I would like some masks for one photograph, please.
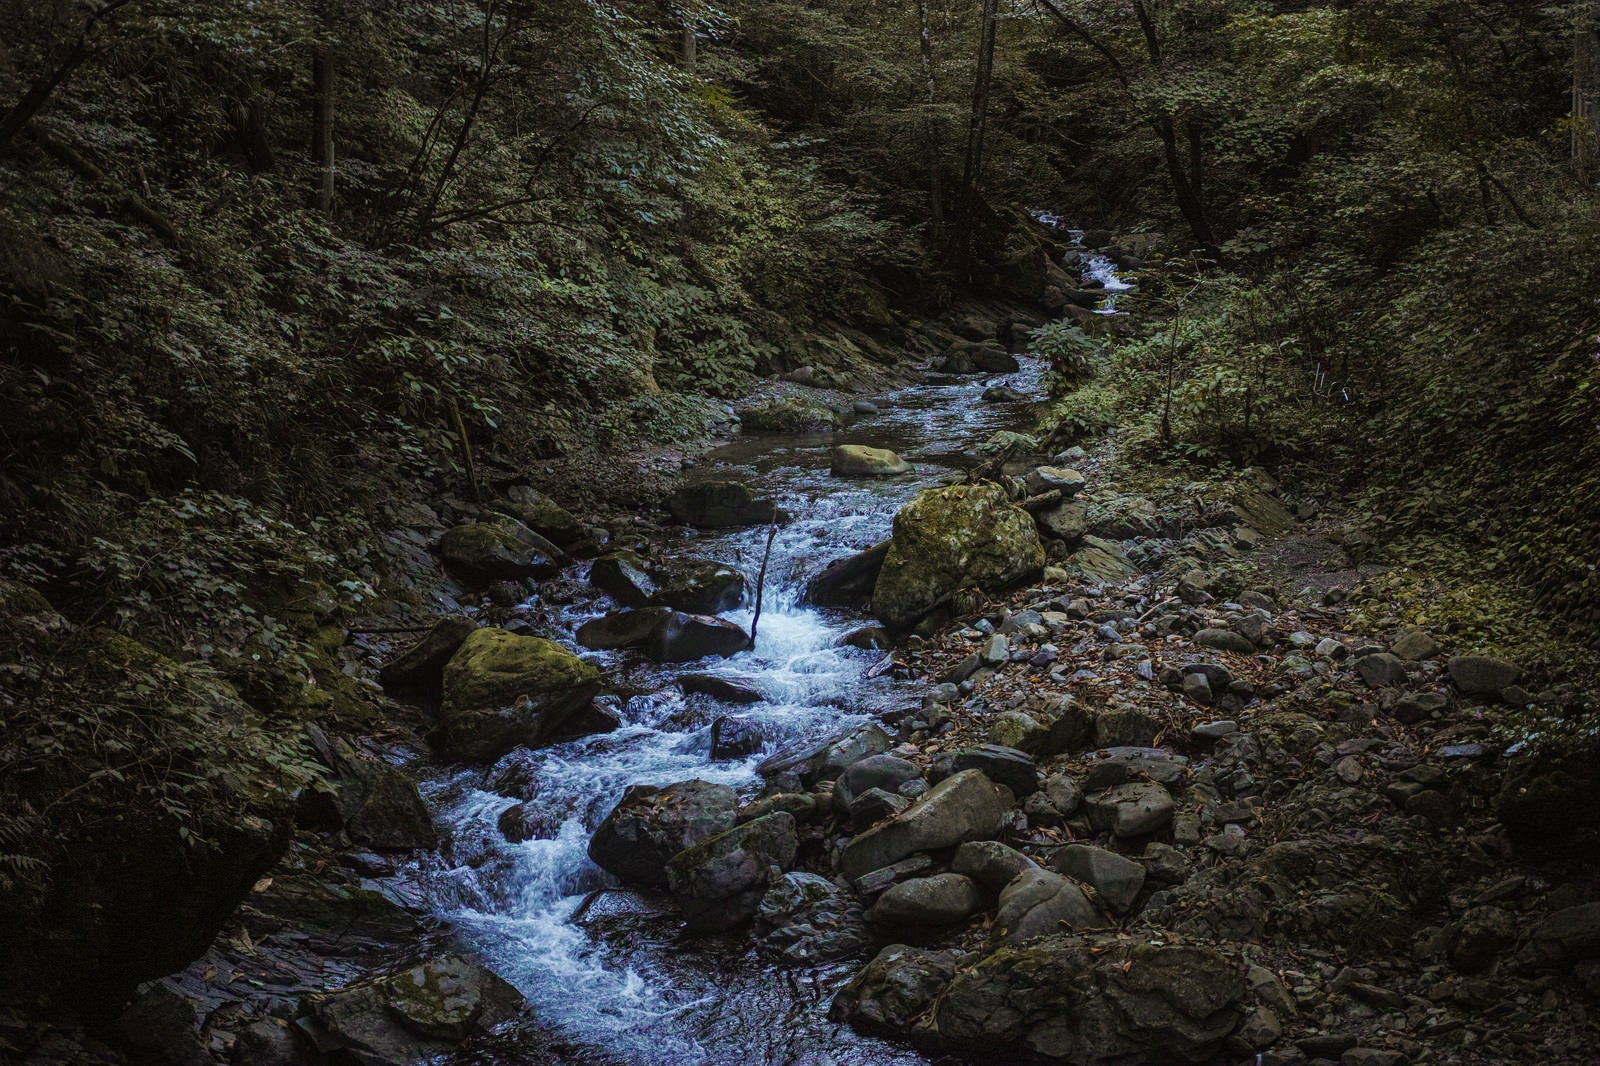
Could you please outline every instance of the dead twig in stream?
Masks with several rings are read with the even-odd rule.
[[[773,545],[778,528],[779,507],[774,500],[772,519],[767,538],[762,562],[758,573],[756,603],[752,618],[748,640],[751,650],[755,646],[757,627],[762,610],[765,581]]]

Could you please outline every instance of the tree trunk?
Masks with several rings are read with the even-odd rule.
[[[944,212],[940,152],[936,122],[931,113],[924,124],[930,198],[930,215],[935,244],[942,238]],[[926,102],[931,111],[937,104],[937,87],[933,59],[931,31],[928,0],[918,0],[919,32],[921,60],[926,89]]]
[[[330,218],[333,212],[335,161],[334,149],[335,65],[331,47],[324,45],[316,47],[313,53],[313,83],[315,99],[312,157],[318,168],[319,178],[316,199],[317,211]]]
[[[981,174],[990,90],[992,81],[998,0],[983,0],[981,30],[968,139],[964,164],[959,208],[960,212],[956,239],[955,256],[958,266],[963,272],[970,273],[977,209],[977,184]]]
[[[1198,136],[1193,127],[1189,129],[1191,159],[1195,162],[1196,170],[1193,181],[1186,171],[1178,149],[1175,125],[1170,115],[1163,114],[1155,120],[1154,125],[1163,146],[1163,156],[1174,192],[1175,200],[1195,240],[1207,251],[1216,251],[1217,243],[1206,212],[1198,183]]]
[[[693,22],[690,18],[685,17],[682,32],[682,59],[684,68],[692,74],[696,71],[697,63],[697,38]]]
[[[1600,72],[1600,58],[1597,53],[1596,13],[1594,0],[1583,0],[1574,6],[1573,77],[1570,121],[1571,127],[1571,162],[1574,175],[1579,181],[1587,183],[1593,179],[1595,163],[1600,151],[1596,122],[1600,114],[1594,98],[1597,76]]]

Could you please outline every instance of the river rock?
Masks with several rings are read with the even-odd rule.
[[[1438,654],[1440,649],[1436,640],[1425,630],[1419,627],[1411,627],[1396,638],[1391,647],[1393,653],[1403,659],[1413,661],[1426,659]]]
[[[666,623],[674,612],[663,607],[635,610],[620,610],[586,622],[576,630],[575,639],[578,644],[592,650],[610,650],[641,647],[649,640],[652,634]]]
[[[844,477],[871,477],[894,476],[912,472],[913,466],[891,450],[858,445],[839,445],[832,449],[830,455],[831,471],[834,475]]]
[[[904,881],[889,888],[866,913],[867,920],[881,925],[949,925],[963,920],[982,909],[984,904],[982,893],[974,881],[958,873],[947,873]]]
[[[1082,541],[1087,529],[1086,508],[1080,503],[1063,503],[1038,512],[1034,515],[1035,523],[1042,536],[1055,540],[1063,541],[1070,550]]]
[[[806,872],[791,872],[774,882],[761,899],[756,915],[761,950],[791,964],[813,966],[854,956],[866,946],[869,936],[863,917],[863,909],[850,893],[818,874]]]
[[[991,781],[1003,785],[1019,798],[1038,790],[1038,776],[1034,759],[1023,751],[992,744],[959,749],[952,753],[950,765],[953,771],[977,770],[985,774]]]
[[[712,722],[710,758],[714,761],[741,759],[761,751],[765,743],[765,736],[756,722],[731,716],[720,716]]]
[[[991,929],[991,938],[998,943],[1016,943],[1036,937],[1058,933],[1064,927],[1076,931],[1106,928],[1114,924],[1093,904],[1078,883],[1057,873],[1041,869],[1029,869],[1022,872],[1001,891],[996,916]]]
[[[588,706],[599,691],[602,679],[599,670],[551,641],[485,627],[470,634],[445,667],[440,722],[445,751],[467,762],[492,763],[520,744],[533,749],[549,742],[575,713]]]
[[[1068,467],[1042,466],[1029,471],[1025,478],[1025,484],[1030,495],[1039,495],[1052,491],[1058,491],[1063,500],[1071,500],[1084,487],[1086,477],[1079,471]]]
[[[771,882],[793,862],[798,845],[795,820],[789,813],[779,811],[744,823],[677,853],[666,864],[667,885],[683,913],[691,932],[719,932],[751,923]]]
[[[320,1056],[358,1061],[371,1066],[406,1066],[441,1055],[466,1038],[487,1031],[519,1016],[525,1003],[515,989],[483,965],[461,954],[428,961],[397,973],[351,985],[334,992],[309,996],[303,1000],[296,1024]]]
[[[596,559],[590,571],[589,582],[627,608],[668,607],[690,613],[714,614],[738,607],[746,597],[746,577],[737,570],[712,560],[695,558],[647,559],[632,551],[609,553]]]
[[[495,509],[516,519],[533,531],[565,551],[592,549],[595,543],[595,536],[592,530],[569,511],[544,494],[528,486],[520,485],[509,488],[506,493],[506,499],[495,504]]]
[[[800,397],[786,397],[755,407],[742,409],[737,412],[745,431],[755,433],[782,434],[795,434],[823,432],[838,428],[841,420],[836,413],[819,401]]]
[[[489,515],[480,520],[457,526],[447,531],[439,541],[439,554],[447,572],[469,581],[484,584],[503,579],[548,578],[558,576],[562,567],[562,551],[509,515]]]
[[[966,875],[992,896],[997,895],[1020,874],[1039,867],[1035,861],[1022,853],[998,841],[971,841],[958,846],[951,862],[951,872]]]
[[[1009,790],[995,784],[979,771],[967,770],[942,780],[892,819],[852,839],[839,854],[838,867],[851,881],[921,851],[954,846],[970,840],[991,839],[997,835],[1014,800]]]
[[[1183,781],[1187,777],[1189,760],[1165,749],[1143,746],[1117,746],[1104,749],[1090,766],[1083,787],[1092,793],[1132,781],[1150,781],[1169,786]]]
[[[834,997],[829,1015],[832,1020],[848,1023],[860,1032],[905,1036],[911,1032],[918,1019],[927,1017],[938,996],[950,982],[963,955],[955,951],[936,951],[895,944],[885,947]]]
[[[1098,847],[1074,844],[1057,850],[1051,861],[1052,869],[1094,888],[1099,898],[1114,914],[1128,914],[1146,880],[1146,870],[1142,865],[1126,857]]]
[[[1234,963],[1210,948],[1060,935],[1001,949],[975,965],[956,973],[937,1000],[931,1040],[939,1047],[982,1054],[989,1061],[1014,1061],[1026,1057],[1086,1066],[1116,1062],[1208,1062],[1241,1021],[1246,987]]]
[[[818,780],[836,779],[844,771],[858,762],[872,756],[889,751],[894,745],[894,739],[876,722],[869,722],[827,742],[807,760],[809,775]]]
[[[1530,959],[1542,965],[1562,967],[1586,960],[1600,959],[1600,903],[1590,903],[1555,911],[1534,925],[1530,933],[1527,954]]]
[[[1398,657],[1389,653],[1371,653],[1363,656],[1355,661],[1354,669],[1358,676],[1370,687],[1374,688],[1404,684],[1407,678],[1404,662]]]
[[[685,695],[703,694],[721,702],[736,704],[753,704],[763,702],[765,698],[760,691],[749,685],[712,674],[692,673],[681,675],[677,678],[678,685]]]
[[[749,649],[749,639],[745,631],[733,623],[715,616],[691,614],[673,611],[653,629],[641,647],[646,655],[660,663],[690,662],[713,656],[728,657]]]
[[[588,847],[589,858],[603,869],[623,880],[657,888],[667,887],[666,864],[673,856],[735,826],[738,807],[735,792],[727,786],[692,779],[659,789],[652,786],[633,786],[595,831]]]
[[[849,809],[856,797],[875,787],[895,794],[903,784],[921,778],[921,772],[915,764],[891,754],[881,753],[865,757],[845,768],[835,782],[833,793],[836,808]]]
[[[903,796],[874,786],[854,797],[847,813],[846,828],[853,833],[858,833],[904,810],[911,801]]]
[[[1137,570],[1118,543],[1100,537],[1086,534],[1079,541],[1078,550],[1066,560],[1065,566],[1094,581],[1108,584],[1121,582],[1132,576]]]
[[[532,803],[524,802],[512,806],[502,813],[497,821],[497,826],[504,838],[511,843],[520,843],[535,839],[554,839],[560,830],[561,820],[559,816]]]
[[[1022,403],[1027,401],[1027,397],[1016,389],[1001,385],[987,387],[981,397],[984,403]]]
[[[1130,782],[1087,796],[1085,803],[1091,824],[1095,829],[1111,831],[1118,838],[1135,837],[1164,830],[1171,823],[1175,808],[1172,797],[1163,786],[1152,782]]]
[[[884,540],[857,554],[831,562],[817,575],[808,581],[803,597],[805,602],[819,606],[840,607],[852,607],[866,604],[869,600],[892,541]]]
[[[1009,353],[996,341],[962,341],[950,347],[936,369],[941,373],[962,375],[983,373],[1002,374],[1014,373],[1021,368],[1015,357]]]
[[[1227,629],[1215,628],[1206,628],[1198,631],[1193,638],[1194,644],[1221,651],[1244,655],[1253,655],[1256,649],[1253,643],[1245,636]]]
[[[1516,683],[1522,672],[1519,666],[1504,660],[1478,655],[1452,656],[1448,662],[1448,672],[1457,689],[1465,695],[1487,695],[1497,697],[1508,687]]]
[[[677,522],[703,529],[718,529],[767,524],[775,520],[781,523],[790,521],[792,516],[770,500],[757,498],[748,486],[740,482],[728,480],[707,480],[682,486],[674,490],[665,501],[668,512]]]
[[[1030,515],[1010,503],[1002,489],[991,483],[924,490],[895,515],[891,542],[872,593],[872,610],[890,629],[907,629],[959,590],[974,586],[990,593],[1002,591],[1043,568],[1044,552]]]
[[[385,691],[393,695],[420,694],[435,702],[442,697],[443,672],[446,665],[469,635],[479,626],[470,618],[455,616],[440,618],[419,641],[381,666],[379,672],[379,681]]]

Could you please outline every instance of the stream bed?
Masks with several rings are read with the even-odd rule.
[[[555,837],[509,844],[497,828],[499,815],[518,801],[486,789],[482,771],[454,771],[430,781],[425,790],[452,844],[419,872],[432,908],[526,996],[539,1023],[574,1046],[573,1062],[630,1064],[689,1063],[711,1066],[886,1066],[928,1061],[914,1051],[862,1037],[826,1019],[832,994],[860,964],[858,959],[819,968],[780,967],[757,957],[749,933],[690,939],[666,902],[621,891],[590,895],[618,883],[586,857],[589,837],[631,784],[663,785],[694,778],[730,785],[748,798],[761,787],[756,765],[778,749],[821,739],[920,699],[920,688],[877,672],[887,653],[840,645],[842,635],[872,620],[852,612],[811,608],[800,602],[804,583],[830,561],[885,538],[897,508],[923,488],[946,482],[982,457],[977,448],[997,430],[1023,428],[1026,404],[982,402],[985,387],[1003,383],[1029,396],[1040,395],[1040,365],[1025,357],[1018,373],[909,387],[877,398],[881,410],[834,433],[740,438],[705,457],[688,477],[741,479],[794,514],[779,530],[772,548],[756,647],[731,658],[673,668],[645,662],[632,652],[599,653],[603,668],[627,691],[643,691],[618,707],[624,723],[617,731],[534,752],[516,751],[493,772],[516,772],[530,803],[560,820]],[[654,545],[656,551],[706,557],[737,565],[754,579],[768,535],[761,527],[716,534],[679,529]],[[828,448],[841,442],[893,448],[916,467],[911,475],[879,480],[844,480],[829,474]],[[735,710],[766,738],[763,751],[742,760],[711,762],[711,720]],[[765,702],[739,709],[681,693],[673,679],[687,672],[712,673],[760,690]],[[610,606],[604,599],[563,616],[566,643],[578,625]],[[748,628],[749,604],[723,616]],[[566,576],[582,580],[583,566]]]

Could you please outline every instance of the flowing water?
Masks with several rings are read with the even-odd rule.
[[[755,957],[749,935],[688,939],[662,903],[619,891],[576,913],[592,891],[616,883],[586,858],[587,839],[629,785],[704,778],[753,795],[760,783],[755,766],[779,747],[821,739],[882,712],[916,704],[918,694],[874,670],[885,654],[839,645],[841,635],[871,620],[847,612],[818,610],[799,603],[804,582],[830,561],[886,537],[894,511],[920,489],[946,480],[977,456],[977,446],[998,429],[1018,428],[1027,415],[1022,405],[982,403],[984,386],[1004,382],[1031,396],[1039,392],[1039,367],[1027,359],[1016,375],[908,388],[881,398],[881,411],[835,434],[741,439],[706,457],[692,477],[735,477],[778,499],[796,520],[780,528],[773,546],[757,646],[749,653],[675,669],[642,663],[628,652],[600,656],[611,677],[640,694],[620,706],[624,726],[615,732],[520,756],[531,774],[532,803],[565,817],[556,838],[511,845],[496,829],[498,816],[517,801],[485,790],[483,773],[466,771],[433,781],[428,795],[452,837],[442,859],[421,872],[433,906],[529,999],[538,1020],[580,1049],[572,1061],[637,1064],[684,1063],[754,1066],[895,1066],[926,1061],[914,1052],[861,1037],[826,1020],[828,1001],[858,962],[817,969],[778,968]],[[731,763],[710,761],[710,720],[731,709],[679,693],[672,677],[689,671],[712,672],[760,689],[766,702],[737,710],[739,717],[759,724],[767,741],[764,753]],[[917,467],[913,475],[876,481],[842,480],[829,475],[827,449],[838,442],[893,447]],[[768,531],[756,528],[719,535],[681,533],[656,548],[735,563],[754,576]],[[571,629],[608,606],[604,599],[563,620]],[[748,628],[749,607],[724,615]]]

